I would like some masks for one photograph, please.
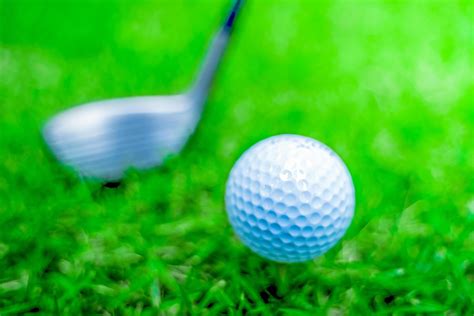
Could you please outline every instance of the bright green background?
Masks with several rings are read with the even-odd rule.
[[[474,154],[473,5],[465,1],[408,2],[352,1],[249,1],[241,13],[233,41],[220,71],[200,125],[182,155],[169,159],[163,167],[143,173],[130,172],[120,187],[113,189],[78,181],[74,174],[61,167],[47,151],[39,133],[43,123],[56,112],[87,101],[116,97],[179,92],[190,83],[207,46],[231,3],[227,1],[0,1],[0,315],[33,312],[65,314],[198,314],[280,314],[287,315],[396,313],[446,313],[453,316],[474,314]],[[343,241],[325,255],[305,264],[285,265],[269,262],[248,251],[235,237],[225,215],[223,199],[226,178],[233,163],[244,150],[262,138],[281,133],[295,133],[313,137],[332,147],[346,161],[356,185],[357,203],[354,221]]]

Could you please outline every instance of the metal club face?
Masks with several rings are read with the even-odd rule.
[[[47,143],[59,160],[78,171],[83,177],[101,179],[111,181],[120,179],[127,168],[146,169],[161,164],[164,158],[170,154],[178,153],[194,130],[199,120],[200,111],[188,94],[169,96],[134,97],[95,102],[76,107],[62,113],[50,120],[43,130],[43,135]]]
[[[219,33],[214,38],[194,85],[184,94],[164,96],[150,96],[121,98],[87,103],[60,113],[48,121],[43,130],[43,137],[57,159],[75,170],[83,177],[111,181],[119,180],[128,168],[147,169],[161,164],[166,156],[180,152],[198,124],[208,91],[220,60],[227,46],[235,17],[241,4],[241,0],[237,0]]]

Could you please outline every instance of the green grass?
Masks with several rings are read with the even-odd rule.
[[[472,315],[474,311],[474,154],[473,5],[467,1],[354,2],[278,1],[249,1],[243,9],[233,42],[222,66],[199,127],[181,155],[169,159],[163,167],[146,172],[130,172],[119,187],[114,189],[78,180],[73,173],[60,166],[46,149],[39,133],[44,122],[54,114],[73,105],[104,98],[178,92],[190,83],[208,44],[229,5],[229,1],[28,1],[0,0],[0,315],[34,313],[68,315],[243,314],[268,315],[423,314]],[[355,182],[357,203],[355,217],[343,241],[323,256],[305,264],[284,265],[270,262],[252,253],[236,239],[226,217],[223,198],[227,174],[240,153],[259,140],[282,132],[311,136],[331,146],[346,161]]]

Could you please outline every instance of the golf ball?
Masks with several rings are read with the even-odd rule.
[[[266,258],[281,262],[299,262],[309,260],[324,253],[338,242],[345,232],[353,217],[355,202],[354,186],[349,171],[337,154],[325,145],[311,138],[295,135],[279,135],[260,141],[245,152],[232,168],[226,187],[225,203],[230,222],[241,241],[255,252]]]

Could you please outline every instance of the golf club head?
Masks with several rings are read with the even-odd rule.
[[[145,169],[161,164],[166,156],[179,152],[195,129],[200,117],[200,110],[195,105],[193,99],[185,94],[180,95],[135,97],[93,102],[67,110],[52,118],[45,126],[43,133],[44,139],[55,155],[60,161],[76,170],[82,177],[113,181],[120,179],[128,168]]]

